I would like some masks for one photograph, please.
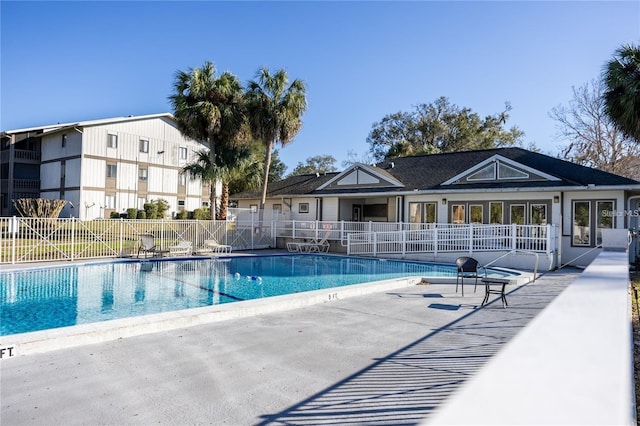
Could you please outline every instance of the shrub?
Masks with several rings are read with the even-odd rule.
[[[120,214],[118,212],[114,211],[110,213],[110,218],[113,219],[118,219],[120,218]]]
[[[188,211],[184,210],[183,210],[176,212],[175,219],[181,220],[184,220],[188,218]]]
[[[158,210],[157,211],[157,206],[155,203],[149,202],[151,203],[145,203],[143,207],[146,213],[146,217],[149,219],[156,219]]]
[[[145,210],[138,210],[137,214],[137,218],[140,219],[145,219],[147,218]]]
[[[136,208],[128,208],[127,211],[127,218],[130,219],[137,219],[137,215],[138,211]]]
[[[209,220],[210,218],[210,214],[209,209],[203,208],[198,208],[193,211],[193,218],[199,220]]]

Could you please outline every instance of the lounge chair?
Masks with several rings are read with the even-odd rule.
[[[218,243],[215,239],[208,239],[203,242],[203,246],[197,250],[197,253],[202,254],[214,253],[218,254],[223,253],[231,253],[232,249],[232,245],[226,245]]]
[[[152,257],[158,252],[158,248],[155,244],[153,234],[140,234],[141,243],[138,252],[138,257],[140,256],[140,252],[143,252],[145,254],[145,258],[147,257],[147,253],[151,253]]]
[[[327,253],[330,248],[330,244],[328,240],[329,236],[331,235],[331,231],[328,231],[321,240],[313,240],[309,242],[287,242],[287,248],[289,252],[299,252],[310,253],[314,252],[319,253]]]
[[[192,247],[192,243],[189,241],[182,241],[170,247],[169,248],[169,254],[172,255],[187,255],[192,253],[193,252]]]

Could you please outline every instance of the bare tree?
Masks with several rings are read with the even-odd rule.
[[[373,164],[373,157],[370,153],[366,152],[360,155],[354,150],[348,150],[347,157],[341,164],[343,168],[347,168],[357,163],[368,164]]]
[[[635,179],[640,178],[640,146],[632,139],[626,136],[614,125],[605,111],[604,88],[600,80],[594,80],[578,88],[572,87],[573,97],[569,102],[568,106],[560,105],[552,109],[550,116],[557,122],[558,138],[569,143],[560,147],[562,156],[572,162]]]

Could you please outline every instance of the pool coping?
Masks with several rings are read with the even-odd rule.
[[[0,336],[0,348],[4,348],[13,357],[33,354],[116,340],[131,337],[235,319],[295,309],[352,297],[402,288],[420,284],[452,284],[456,282],[456,277],[431,277],[410,276],[385,280],[276,296],[203,307],[186,309],[77,325],[38,331]],[[522,285],[530,281],[532,276],[526,272],[509,270],[504,268],[492,268],[498,270],[520,274],[513,278],[509,284]],[[107,261],[94,261],[80,264],[114,263]],[[48,265],[29,269],[58,267],[62,265]],[[116,262],[126,262],[129,260],[119,260]],[[176,260],[171,257],[163,260]]]
[[[391,290],[416,285],[423,281],[419,276],[408,277],[306,292],[197,308],[126,318],[59,328],[4,336],[0,336],[0,347],[11,348],[12,356],[21,356],[108,341],[228,320],[300,308],[366,294]]]

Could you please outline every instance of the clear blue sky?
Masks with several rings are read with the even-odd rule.
[[[456,105],[469,108],[483,116],[501,112],[507,100],[514,107],[507,125],[516,125],[526,133],[525,144],[534,143],[546,153],[556,154],[561,143],[555,137],[555,123],[548,117],[552,107],[569,102],[572,88],[599,76],[603,66],[621,44],[640,42],[640,1],[612,2],[209,2],[1,2],[0,129],[5,130],[56,123],[172,111],[167,100],[176,71],[200,66],[208,59],[221,71],[232,71],[243,83],[253,78],[259,67],[285,68],[290,76],[306,81],[309,107],[296,140],[279,152],[289,171],[312,155],[333,155],[340,165],[350,149],[360,154],[369,150],[366,140],[373,123],[386,115],[446,96]]]

